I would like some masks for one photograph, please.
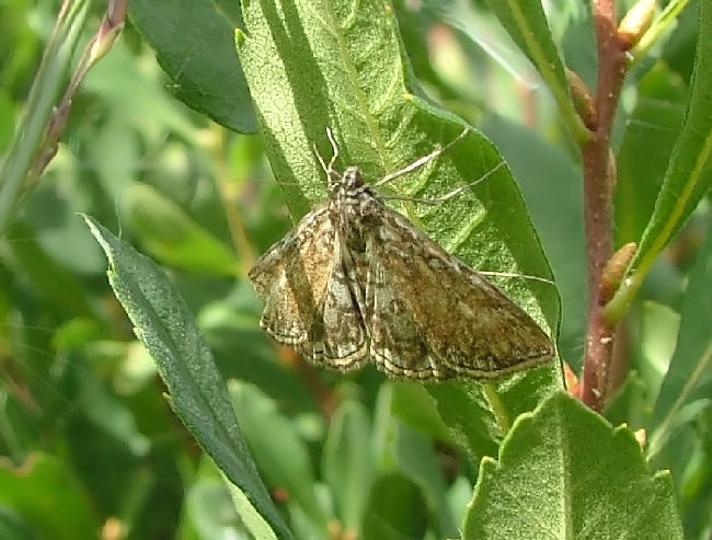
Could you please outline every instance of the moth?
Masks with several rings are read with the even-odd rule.
[[[348,167],[342,174],[332,169],[339,151],[330,131],[326,130],[335,152],[327,167],[317,153],[329,180],[328,198],[303,217],[296,227],[262,256],[247,275],[265,304],[259,325],[279,343],[289,345],[314,364],[347,372],[371,361],[389,376],[420,380],[459,377],[487,379],[537,366],[552,358],[555,350],[549,337],[530,316],[480,274],[444,250],[404,216],[385,205],[372,186],[366,183],[358,167]],[[442,148],[374,184],[378,186],[422,165],[443,152]]]

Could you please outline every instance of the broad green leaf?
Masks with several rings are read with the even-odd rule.
[[[699,254],[690,278],[683,304],[676,348],[658,396],[650,426],[652,433],[649,451],[651,457],[656,454],[674,429],[679,427],[684,420],[688,421],[700,408],[710,405],[710,389],[712,381],[712,292],[712,227],[708,227],[706,242]],[[686,409],[688,414],[683,414]]]
[[[242,2],[246,27],[235,35],[238,49],[265,138],[266,151],[278,182],[283,184],[293,216],[299,217],[326,194],[326,178],[314,153],[313,143],[324,157],[331,156],[324,129],[332,127],[340,147],[339,169],[357,163],[371,182],[432,152],[433,148],[452,142],[468,126],[460,119],[422,98],[403,52],[391,6],[379,0],[366,0],[355,5],[347,0],[300,1],[285,3],[268,0],[261,2]],[[496,169],[503,160],[489,140],[470,127],[467,135],[432,162],[393,183],[392,192],[431,199],[489,174],[488,178],[469,191],[436,207],[405,203],[403,211],[448,250],[479,270],[493,270],[550,278],[551,274],[520,194],[506,166]],[[511,418],[537,404],[526,397],[536,388],[538,398],[562,386],[558,366],[554,361],[550,366],[508,379],[499,388],[507,417]],[[555,288],[532,280],[498,279],[497,284],[543,325],[551,329],[558,326],[559,304]],[[459,407],[466,411],[470,404],[463,400]],[[470,382],[475,394],[480,387]]]
[[[329,484],[335,504],[337,515],[344,527],[358,534],[373,474],[373,462],[372,449],[369,443],[371,436],[368,411],[360,404],[350,399],[341,404],[332,417],[323,451],[322,471],[324,480]]]
[[[151,254],[163,263],[192,271],[205,272],[233,276],[238,273],[239,263],[230,248],[200,225],[180,207],[151,186],[137,183],[130,187],[125,196],[124,208],[129,226]]]
[[[545,82],[551,91],[567,124],[573,135],[583,140],[587,137],[586,128],[575,110],[569,91],[569,86],[562,61],[550,31],[548,23],[541,2],[537,0],[487,0],[487,5],[497,16],[512,38],[536,67]]]
[[[657,256],[670,241],[673,235],[684,223],[712,184],[712,172],[709,163],[712,152],[712,2],[698,2],[698,37],[695,68],[691,84],[690,97],[686,116],[680,135],[674,148],[654,210],[644,232],[636,254],[630,265],[631,275],[623,284],[607,308],[607,316],[614,320],[620,319]]]
[[[642,455],[640,447],[630,430],[624,426],[614,428],[601,417],[573,398],[562,392],[552,396],[535,411],[519,418],[501,447],[498,461],[487,457],[481,461],[479,480],[463,524],[463,540],[498,538],[537,539],[636,538],[682,539],[682,529],[676,506],[669,472],[651,474]]]
[[[160,64],[173,82],[173,90],[177,97],[194,109],[209,116],[217,122],[238,132],[253,132],[256,126],[248,89],[238,60],[235,55],[232,39],[233,28],[243,25],[238,3],[230,0],[219,0],[212,2],[205,0],[137,0],[129,3],[131,21],[155,50]]]
[[[565,152],[548,142],[535,131],[512,122],[501,116],[490,115],[484,120],[482,129],[494,142],[510,164],[524,196],[533,221],[541,238],[545,253],[552,266],[562,301],[562,315],[559,339],[559,354],[576,369],[582,348],[585,325],[586,293],[581,280],[586,271],[583,222],[582,183],[581,171]]]
[[[313,468],[307,447],[299,437],[291,420],[285,416],[278,410],[275,402],[254,385],[236,381],[230,381],[228,387],[235,410],[240,412],[240,425],[250,448],[255,457],[259,469],[273,487],[286,490],[290,499],[299,505],[312,522],[325,531],[327,519],[319,504],[314,488]]]
[[[3,515],[10,509],[21,517],[25,525],[35,533],[31,538],[50,538],[60,540],[71,540],[79,538],[96,538],[100,526],[91,501],[80,482],[66,462],[56,457],[44,454],[34,454],[20,467],[14,468],[7,462],[0,463],[0,507]]]
[[[116,237],[91,218],[84,217],[92,233],[103,249],[109,261],[109,281],[135,328],[135,333],[154,358],[159,372],[168,389],[172,407],[196,439],[224,473],[244,494],[243,503],[236,508],[246,523],[259,522],[259,515],[267,522],[278,538],[290,539],[291,535],[273,504],[258,474],[237,423],[225,386],[215,365],[211,353],[200,334],[187,307],[165,275],[153,262]]]

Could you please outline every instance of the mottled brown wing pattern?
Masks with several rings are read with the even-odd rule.
[[[406,304],[393,288],[388,275],[378,257],[369,256],[371,263],[369,270],[367,285],[368,325],[371,338],[370,354],[377,367],[389,375],[414,379],[447,378],[456,375],[444,365],[435,362],[429,354],[422,335],[413,318]]]
[[[280,343],[291,345],[307,342],[314,320],[321,317],[320,311],[332,269],[336,259],[334,250],[336,232],[326,206],[321,206],[305,216],[292,231],[260,258],[248,274],[259,296],[265,300],[265,306],[259,325]]]
[[[319,312],[320,316],[314,318],[307,341],[299,345],[298,349],[301,354],[314,363],[343,371],[356,369],[368,360],[368,338],[361,313],[355,300],[354,287],[359,286],[347,278],[341,259],[336,255],[337,259],[334,263]]]
[[[312,362],[345,371],[358,367],[368,360],[368,340],[360,312],[353,298],[352,285],[346,277],[341,258],[341,241],[328,209],[323,206],[306,215],[298,224],[295,229],[257,261],[248,275],[257,292],[266,302],[260,322],[261,326],[278,342],[295,346],[302,355]]]
[[[550,339],[526,313],[480,275],[450,255],[396,212],[385,209],[381,226],[373,230],[371,257],[380,263],[390,283],[389,289],[404,306],[398,311],[407,311],[413,320],[430,356],[447,378],[451,373],[480,378],[490,378],[540,364],[551,358],[554,352]]]

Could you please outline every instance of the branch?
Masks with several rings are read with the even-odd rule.
[[[592,139],[581,146],[584,169],[584,209],[588,280],[588,326],[586,335],[584,365],[580,398],[595,411],[602,408],[614,335],[613,328],[608,325],[602,316],[602,305],[601,288],[603,271],[612,254],[612,199],[616,178],[616,164],[610,145],[610,139],[615,113],[627,68],[626,48],[619,38],[616,20],[614,0],[593,0],[592,7],[597,39],[598,59],[598,78],[595,96],[596,124]]]

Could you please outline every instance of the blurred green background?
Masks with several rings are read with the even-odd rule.
[[[242,410],[241,424],[274,499],[285,511],[298,538],[309,538],[315,514],[337,515],[330,525],[333,538],[347,539],[356,528],[368,539],[370,522],[359,522],[364,507],[374,519],[401,519],[390,524],[406,538],[454,538],[478,469],[459,453],[429,398],[417,384],[388,382],[371,367],[348,377],[315,369],[266,338],[257,325],[261,307],[244,276],[254,260],[291,227],[291,220],[262,153],[260,136],[233,133],[184,105],[136,27],[129,22],[115,49],[90,72],[75,100],[62,146],[0,246],[0,538],[247,538],[219,475],[171,412],[152,362],[133,336],[131,327],[106,282],[106,260],[77,213],[89,213],[163,266],[190,306]],[[576,371],[580,369],[585,303],[581,175],[577,152],[557,118],[556,107],[537,75],[491,15],[475,2],[396,2],[401,31],[416,74],[426,92],[491,137],[512,167],[555,273],[564,304],[560,341],[561,356]],[[639,238],[649,216],[684,114],[695,44],[694,10],[688,7],[670,39],[631,73],[623,93],[615,140],[620,169],[615,228],[617,245]],[[623,328],[622,353],[630,360],[631,372],[620,374],[620,389],[606,413],[614,423],[627,422],[634,430],[645,425],[675,345],[683,290],[711,216],[704,203],[655,267]],[[7,152],[56,13],[56,1],[6,0],[0,4],[0,154]],[[712,414],[706,412],[681,433],[655,466],[671,468],[689,538],[712,538]],[[592,85],[596,68],[588,6],[583,2],[549,1],[550,25],[569,65]],[[280,433],[281,454],[258,436],[262,429]],[[86,39],[99,23],[103,6],[98,4],[87,21]],[[378,513],[397,499],[402,508]]]

